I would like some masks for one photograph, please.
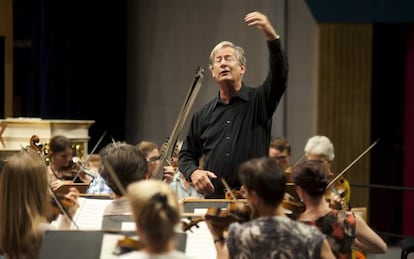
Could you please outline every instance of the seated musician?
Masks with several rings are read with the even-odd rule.
[[[332,209],[327,202],[324,197],[325,190],[329,182],[327,169],[323,162],[319,160],[308,160],[293,169],[292,175],[299,196],[305,205],[306,209],[298,218],[297,220],[313,226],[317,226],[328,238],[332,250],[337,258],[353,258],[354,247],[359,250],[366,253],[385,253],[387,250],[387,245],[366,223],[360,216],[350,211],[338,210]]]
[[[148,172],[152,175],[154,174],[160,162],[160,156],[161,158],[160,152],[158,146],[155,142],[143,140],[136,144],[136,148],[141,151],[144,155],[146,159],[148,168]]]
[[[99,152],[103,165],[100,174],[104,178],[107,185],[112,189],[114,196],[114,200],[108,204],[104,211],[102,227],[104,229],[116,229],[120,230],[120,225],[118,220],[123,221],[123,217],[115,217],[125,215],[129,216],[132,215],[129,203],[125,195],[126,188],[130,184],[137,181],[143,180],[148,178],[150,174],[148,171],[147,163],[143,154],[135,146],[122,142],[115,142],[107,145]],[[107,163],[111,168],[106,167]]]
[[[49,157],[50,161],[48,167],[49,177],[53,190],[60,185],[62,181],[70,181],[80,183],[88,183],[93,179],[80,169],[80,163],[76,163],[72,160],[73,156],[73,150],[71,145],[71,141],[66,137],[62,135],[58,135],[50,138],[49,149]],[[77,174],[79,175],[74,179]]]
[[[280,167],[285,173],[287,177],[287,182],[292,182],[290,176],[292,171],[292,167],[290,163],[291,151],[291,147],[287,139],[283,137],[278,137],[272,139],[269,146],[269,157],[276,160],[278,163]]]
[[[99,154],[92,154],[89,160],[88,164],[88,168],[89,168],[94,171],[96,176],[91,182],[86,192],[88,194],[101,195],[101,194],[105,195],[105,194],[109,195],[113,194],[113,193],[112,189],[108,186],[103,178],[100,173],[100,169],[102,166],[101,158],[100,158]]]
[[[323,162],[327,168],[328,179],[333,179],[335,175],[331,170],[332,161],[335,159],[334,147],[332,143],[328,137],[320,135],[316,135],[310,138],[309,138],[304,148],[305,154],[308,160],[319,160]],[[330,200],[331,206],[338,209],[343,209],[350,210],[350,196],[351,192],[349,182],[342,176],[333,186],[327,193],[334,194],[325,197]],[[337,186],[340,187],[338,191]],[[330,191],[335,190],[332,192]]]
[[[170,189],[166,183],[159,180],[149,179],[150,180],[137,182],[128,186],[127,192],[128,200],[130,201],[133,214],[133,218],[136,225],[136,231],[140,242],[143,248],[138,251],[134,251],[123,255],[119,257],[124,259],[129,258],[179,258],[188,259],[193,257],[187,256],[182,252],[175,249],[176,245],[176,228],[181,220],[181,209],[174,192]]]
[[[328,243],[325,237],[317,228],[300,223],[291,219],[284,214],[282,203],[285,192],[286,177],[283,171],[279,167],[276,161],[267,157],[249,160],[240,165],[238,173],[242,183],[245,187],[247,201],[257,213],[258,217],[244,223],[232,222],[228,228],[227,237],[221,224],[217,224],[213,219],[205,220],[212,234],[217,252],[217,258],[329,258],[334,258]]]
[[[57,217],[57,221],[50,224],[47,219],[54,213],[54,209],[51,204],[51,195],[47,168],[43,159],[31,149],[24,149],[9,158],[7,163],[3,167],[0,180],[0,255],[3,254],[7,258],[39,258],[39,252],[44,232],[48,230],[61,229],[71,229],[72,222],[62,211]],[[78,206],[77,199],[79,194],[74,187],[68,194],[64,196],[65,202],[65,210],[69,216],[73,216]]]
[[[194,187],[191,182],[187,181],[183,173],[179,171],[178,163],[179,151],[181,147],[182,143],[181,140],[176,146],[176,148],[173,153],[171,160],[171,166],[167,166],[163,171],[171,171],[175,172],[172,180],[169,184],[170,188],[175,191],[178,200],[188,199],[195,198],[204,198],[204,195],[200,194]]]

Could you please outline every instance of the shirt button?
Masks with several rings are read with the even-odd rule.
[[[226,123],[229,124],[230,124],[230,120],[227,120]]]
[[[226,158],[227,157],[231,155],[228,153],[225,154]]]
[[[227,135],[226,140],[230,140],[230,137],[228,136]]]

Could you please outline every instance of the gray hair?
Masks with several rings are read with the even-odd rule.
[[[335,157],[334,151],[334,147],[331,141],[325,136],[317,135],[308,139],[307,143],[304,150],[306,154],[310,154],[310,153],[318,155],[322,155],[326,157],[328,161],[332,161]]]
[[[234,49],[236,53],[236,57],[238,61],[241,65],[246,66],[246,58],[244,53],[245,53],[243,48],[239,46],[237,46],[233,43],[229,41],[223,41],[219,43],[213,48],[213,49],[210,54],[209,60],[209,64],[210,68],[212,68],[214,61],[214,57],[217,51],[225,47],[230,47]]]

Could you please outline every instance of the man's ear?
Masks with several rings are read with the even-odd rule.
[[[245,74],[246,70],[246,66],[244,65],[240,65],[240,74],[243,75]]]

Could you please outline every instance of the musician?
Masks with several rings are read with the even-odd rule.
[[[328,137],[321,135],[316,135],[310,138],[309,138],[304,148],[305,154],[308,160],[318,160],[323,161],[328,170],[326,170],[329,179],[333,179],[335,175],[331,170],[332,161],[334,160],[335,156],[334,150],[334,146]],[[335,194],[335,198],[331,199],[331,204],[334,208],[343,209],[350,209],[350,195],[351,191],[349,183],[344,177],[342,177],[337,184],[340,185],[343,192]],[[336,190],[336,183],[334,187]]]
[[[101,158],[103,165],[100,172],[101,176],[105,179],[106,184],[112,189],[114,196],[114,200],[108,204],[104,211],[102,227],[104,229],[115,228],[111,225],[118,222],[111,222],[118,219],[118,217],[110,217],[116,215],[131,215],[130,205],[125,195],[125,192],[128,185],[134,182],[146,179],[150,176],[145,156],[134,146],[124,142],[108,143],[104,148],[100,150],[99,154]],[[105,166],[106,162],[110,167]]]
[[[298,220],[307,224],[318,227],[323,233],[327,235],[331,248],[337,258],[353,258],[353,246],[358,249],[366,253],[385,253],[387,250],[387,245],[366,223],[360,216],[350,211],[336,210],[331,208],[325,199],[324,194],[329,181],[327,172],[327,168],[321,160],[308,160],[293,169],[292,176],[296,185],[296,189],[299,196],[305,205],[306,209],[299,217]]]
[[[226,238],[224,232],[220,225],[211,220],[205,220],[212,234],[217,252],[217,258],[334,258],[328,243],[324,236],[317,228],[300,223],[285,216],[282,204],[281,205],[285,192],[286,177],[284,173],[279,167],[276,161],[267,157],[251,159],[240,166],[239,173],[240,178],[246,189],[246,198],[248,202],[258,214],[258,217],[244,223],[235,222],[230,224]]]
[[[134,251],[119,257],[124,259],[129,258],[164,258],[179,259],[193,258],[186,255],[182,252],[175,249],[176,245],[176,235],[175,230],[181,219],[181,208],[174,193],[165,182],[153,179],[150,179],[146,181],[142,181],[131,184],[128,188],[127,195],[132,207],[133,217],[136,227],[137,234],[144,248],[139,251]]]
[[[287,182],[291,182],[290,176],[292,171],[292,167],[290,163],[291,151],[291,147],[288,141],[285,137],[276,137],[271,140],[269,147],[269,157],[276,160],[278,163],[280,167],[285,173],[287,177]]]
[[[256,88],[249,87],[243,83],[243,77],[246,71],[246,58],[242,48],[228,41],[223,41],[217,44],[210,53],[209,66],[212,76],[219,85],[218,95],[200,110],[193,115],[189,129],[181,150],[179,160],[180,171],[184,173],[187,180],[192,182],[198,192],[205,194],[207,198],[224,198],[224,186],[219,178],[224,178],[231,188],[239,189],[241,184],[237,174],[237,167],[243,162],[251,158],[264,156],[268,156],[268,151],[273,114],[287,86],[288,67],[286,53],[282,50],[280,38],[265,14],[258,12],[250,12],[244,18],[244,22],[249,26],[253,26],[262,32],[267,41],[270,57],[269,72],[263,83]],[[199,160],[204,156],[204,167],[200,168]]]
[[[165,171],[175,171],[175,173],[174,177],[170,183],[169,182],[169,187],[176,193],[177,197],[178,200],[182,200],[186,198],[204,198],[204,195],[200,194],[194,187],[191,182],[188,182],[185,177],[183,173],[179,171],[178,166],[178,158],[180,150],[182,145],[182,141],[179,141],[177,144],[175,149],[171,158],[171,165],[166,167]]]
[[[49,178],[53,188],[54,188],[60,184],[60,181],[66,181],[64,180],[72,181],[75,176],[79,172],[78,176],[73,182],[79,182],[88,183],[93,179],[80,170],[80,166],[79,162],[76,163],[72,160],[73,156],[73,150],[71,145],[71,141],[66,137],[62,135],[57,135],[50,138],[49,149],[49,154],[50,162],[48,166]]]
[[[100,157],[99,154],[92,154],[89,159],[88,166],[91,170],[93,170],[96,176],[95,177],[91,182],[86,192],[88,194],[106,194],[110,195],[114,193],[113,192],[112,189],[108,186],[103,178],[100,173],[100,169],[102,166],[102,162]]]
[[[70,229],[72,221],[61,213],[56,220],[52,225],[46,220],[52,212],[50,191],[47,167],[43,159],[34,151],[30,149],[24,149],[10,157],[2,170],[0,181],[0,253],[11,259],[18,258],[39,258],[39,251],[45,230],[64,229]],[[79,193],[74,187],[64,198],[69,202],[71,206],[66,208],[70,216],[74,215],[77,209],[77,200]]]

